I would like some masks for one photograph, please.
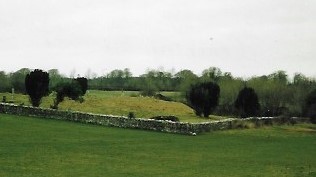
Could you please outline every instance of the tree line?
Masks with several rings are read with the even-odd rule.
[[[235,103],[240,91],[245,87],[253,89],[257,96],[260,107],[258,115],[263,116],[276,116],[280,115],[303,116],[306,111],[306,101],[308,97],[316,88],[316,83],[315,78],[309,78],[300,73],[296,73],[291,81],[285,71],[277,71],[268,75],[256,76],[246,79],[232,76],[230,72],[222,72],[219,68],[213,67],[204,70],[200,76],[189,70],[182,70],[176,73],[167,72],[163,70],[148,70],[145,74],[138,76],[134,76],[128,68],[121,70],[114,70],[103,76],[88,78],[88,89],[101,90],[110,90],[139,91],[146,96],[153,96],[162,91],[176,91],[183,94],[179,101],[189,104],[187,98],[188,92],[195,84],[211,82],[218,85],[220,91],[219,95],[218,106],[213,110],[214,114],[225,115],[236,115],[238,111],[236,108]],[[0,92],[10,92],[13,87],[15,92],[26,93],[25,84],[25,76],[33,70],[27,68],[23,68],[15,72],[7,73],[0,71]],[[59,73],[58,69],[52,69],[47,71],[50,79],[48,90],[54,90],[58,84],[71,81],[73,78],[67,77]]]

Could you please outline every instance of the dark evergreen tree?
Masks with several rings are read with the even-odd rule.
[[[81,77],[77,78],[74,80],[77,81],[79,84],[81,88],[81,92],[82,90],[81,94],[84,95],[85,95],[86,92],[88,88],[88,82],[87,78]]]
[[[218,104],[219,100],[220,89],[218,85],[216,83],[210,82],[204,82],[206,83],[201,83],[193,85],[187,93],[186,95],[187,101],[190,107],[195,110],[196,115],[201,116],[208,117],[215,109]]]
[[[305,116],[310,117],[310,119],[312,123],[316,123],[316,89],[314,90],[310,93],[308,95],[305,101],[305,104],[303,108],[304,114]]]
[[[67,97],[73,100],[78,101],[82,101],[84,100],[80,97],[84,94],[82,94],[82,90],[80,85],[79,82],[75,81],[72,82],[62,83],[61,83],[57,86],[56,93],[56,97],[54,101],[54,105],[51,106],[51,108],[56,109],[58,109],[58,106],[60,102],[64,101],[64,98]]]
[[[49,75],[48,73],[38,69],[36,69],[25,76],[25,87],[26,91],[30,98],[30,100],[32,104],[34,107],[38,107],[40,104],[42,97],[46,96],[49,92]]]
[[[239,93],[237,98],[235,102],[235,108],[239,111],[239,115],[243,118],[253,116],[257,116],[259,112],[260,106],[258,99],[258,97],[254,89],[249,87],[244,87]]]

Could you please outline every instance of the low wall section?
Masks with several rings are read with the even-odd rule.
[[[51,109],[31,107],[29,106],[21,106],[10,104],[0,103],[0,113],[27,116],[32,116],[44,118],[63,120],[92,124],[96,124],[105,126],[109,126],[125,128],[131,128],[164,132],[192,135],[201,134],[199,133],[208,132],[218,130],[222,130],[229,129],[233,128],[234,121],[250,121],[256,124],[268,124],[274,121],[284,121],[279,118],[261,118],[235,119],[232,118],[224,120],[211,122],[199,123],[176,122],[157,120],[137,118],[128,118],[123,116],[119,116],[96,114],[73,111],[63,111]],[[291,120],[296,122],[293,117]]]

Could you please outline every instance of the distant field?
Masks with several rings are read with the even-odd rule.
[[[154,116],[165,115],[174,115],[179,117],[180,121],[187,122],[202,122],[220,119],[223,117],[215,116],[210,116],[210,119],[201,118],[194,115],[194,111],[189,107],[181,103],[177,102],[169,102],[147,97],[142,97],[138,96],[138,92],[118,91],[93,91],[88,92],[84,97],[85,101],[81,103],[70,100],[63,101],[59,106],[61,110],[72,110],[104,114],[120,115],[127,116],[129,112],[133,112],[136,117],[143,118],[149,118]],[[27,95],[15,94],[14,99],[15,103],[18,104],[24,103],[26,105],[30,105]],[[39,106],[49,108],[53,101],[54,97],[52,95],[44,98],[42,104]],[[173,92],[163,92],[163,94],[169,97],[179,97],[179,93]],[[10,93],[0,93],[0,97],[6,95],[8,100],[12,99]]]
[[[293,177],[316,176],[316,125],[304,124],[292,126],[281,126],[256,129],[221,131],[204,134],[199,136],[187,136],[135,130],[104,127],[52,120],[6,115],[0,114],[0,176],[6,177],[69,176],[90,176],[94,177],[103,176],[111,177],[128,176],[146,177],[151,176],[191,177],[196,176],[200,177],[219,176],[258,176]]]

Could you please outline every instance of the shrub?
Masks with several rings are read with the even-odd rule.
[[[51,106],[51,108],[56,109],[58,108],[58,104],[63,101],[65,97],[67,97],[73,100],[83,102],[83,98],[80,96],[84,95],[82,94],[82,90],[80,84],[77,82],[73,82],[69,83],[61,83],[57,86],[56,91],[56,97],[54,101],[54,105]]]
[[[5,103],[7,102],[6,96],[3,96],[2,102]]]
[[[308,95],[305,101],[305,105],[303,106],[304,114],[305,116],[309,117],[311,122],[314,123],[316,123],[316,89],[314,90],[310,93]]]
[[[135,116],[134,112],[129,112],[128,114],[128,118],[135,118]]]
[[[314,112],[311,116],[310,114],[310,119],[311,123],[316,124],[316,113],[315,108],[316,110],[316,105],[314,105]]]
[[[220,90],[219,86],[215,83],[211,82],[204,82],[206,83],[201,83],[193,85],[187,93],[186,96],[187,101],[189,105],[192,109],[194,109],[196,115],[201,116],[208,117],[215,109],[218,104],[219,98]]]
[[[235,102],[235,108],[239,111],[239,115],[243,118],[253,116],[257,116],[259,112],[260,107],[257,94],[256,93],[253,88],[245,87],[239,93],[237,98]]]
[[[83,77],[78,77],[80,78],[73,79],[78,82],[81,88],[82,94],[82,95],[86,95],[85,94],[88,88],[88,80],[87,79]]]
[[[48,73],[38,69],[36,69],[30,73],[26,75],[25,80],[25,86],[27,94],[29,95],[32,106],[37,107],[39,106],[42,98],[43,97],[47,95],[48,95],[49,89],[49,75]]]
[[[154,84],[150,83],[145,83],[143,86],[143,87],[140,93],[141,93],[142,96],[147,96],[151,97],[155,95],[158,90],[158,89]]]

